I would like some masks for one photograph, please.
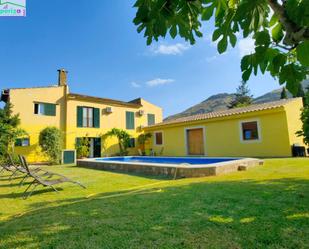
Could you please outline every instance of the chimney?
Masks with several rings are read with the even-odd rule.
[[[66,86],[67,84],[67,74],[68,72],[64,69],[60,69],[56,71],[58,71],[58,86]]]

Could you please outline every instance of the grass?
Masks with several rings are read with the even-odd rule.
[[[68,166],[58,166],[50,169],[80,181],[87,186],[86,190],[70,184],[63,184],[59,194],[43,189],[38,189],[30,199],[24,201],[21,197],[24,187],[18,188],[19,178],[9,182],[7,175],[0,176],[0,248],[166,248],[308,248],[309,242],[309,159],[268,159],[264,166],[251,169],[245,172],[237,172],[222,176],[175,180],[122,174]]]

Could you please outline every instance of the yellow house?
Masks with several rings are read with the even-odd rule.
[[[109,130],[116,127],[127,130],[132,137],[131,143],[130,154],[137,154],[137,143],[136,138],[142,132],[143,127],[162,121],[162,109],[159,107],[140,98],[127,102],[117,100],[102,98],[70,93],[67,83],[67,73],[64,69],[58,70],[59,74],[58,84],[53,86],[44,87],[40,87],[7,89],[2,91],[1,100],[5,102],[10,101],[13,105],[13,113],[19,113],[21,121],[21,128],[25,129],[29,136],[18,140],[15,147],[16,153],[25,155],[30,162],[37,162],[46,160],[39,147],[38,140],[40,131],[49,126],[54,126],[59,128],[63,133],[65,149],[74,149],[77,139],[87,137],[90,142],[90,157],[96,157],[112,155],[119,151],[116,138],[111,138],[104,141],[100,137]]]
[[[301,97],[296,99],[283,100],[262,104],[252,105],[247,107],[185,117],[156,124],[145,128],[145,131],[153,134],[150,147],[158,154],[169,156],[196,156],[225,157],[229,156],[242,157],[288,157],[292,156],[292,145],[297,145],[304,146],[302,137],[298,137],[295,133],[300,130],[302,124],[300,118],[301,109],[303,105]]]

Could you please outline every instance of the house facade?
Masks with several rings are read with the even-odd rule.
[[[108,138],[103,141],[102,135],[113,128],[118,128],[126,130],[132,137],[130,143],[129,154],[137,154],[137,143],[136,139],[143,130],[143,127],[157,123],[162,121],[162,108],[150,103],[143,99],[139,98],[128,102],[110,99],[89,96],[78,94],[70,93],[67,81],[67,73],[64,69],[58,70],[59,74],[58,84],[54,86],[11,89],[2,90],[1,100],[5,102],[10,101],[13,105],[13,113],[19,113],[21,121],[21,126],[29,135],[18,140],[15,145],[15,151],[16,153],[25,155],[30,162],[36,162],[47,161],[38,144],[39,135],[42,130],[48,126],[53,126],[57,127],[62,131],[64,140],[64,149],[74,149],[79,138],[89,138],[90,153],[90,157],[110,156],[119,152],[118,144],[116,138]]]
[[[150,146],[157,154],[171,156],[184,156],[237,157],[288,157],[292,156],[292,145],[304,146],[302,137],[298,137],[295,133],[301,129],[302,124],[300,119],[301,109],[303,105],[301,97],[293,99],[283,100],[263,104],[253,105],[247,107],[191,116],[177,119],[156,124],[145,128],[145,132],[153,133]]]

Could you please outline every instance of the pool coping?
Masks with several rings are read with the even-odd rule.
[[[155,163],[134,162],[116,161],[111,160],[105,161],[95,160],[99,158],[81,159],[77,160],[77,165],[83,167],[92,168],[110,171],[127,172],[135,172],[148,174],[153,175],[179,175],[176,177],[198,177],[216,175],[232,172],[240,170],[246,170],[251,167],[261,165],[263,164],[263,160],[252,158],[226,157],[189,157],[194,158],[216,159],[220,158],[225,159],[236,159],[227,161],[208,164],[191,164],[187,165]],[[187,157],[167,157],[170,158],[189,158]],[[133,157],[135,156],[127,156],[127,158]],[[124,157],[114,157],[115,159]],[[157,157],[149,157],[152,158],[159,158]],[[106,157],[110,159],[112,157]]]
[[[189,167],[190,169],[195,168],[201,168],[219,166],[230,164],[232,163],[230,162],[237,163],[243,162],[245,163],[258,160],[259,159],[251,158],[227,157],[169,157],[147,156],[119,156],[117,157],[112,157],[113,158],[113,159],[122,158],[142,157],[149,158],[177,158],[204,159],[202,158],[209,159],[220,159],[218,158],[227,159],[232,159],[232,160],[221,162],[205,164],[176,164],[160,163],[156,163],[134,162],[116,161],[112,160],[104,161],[97,160],[98,158],[85,159],[81,159],[79,160],[87,162],[106,163],[121,164],[132,165],[132,164],[136,165],[151,166],[162,167],[183,168],[187,168]],[[103,157],[102,159],[106,158],[110,159],[111,157],[107,157]]]

